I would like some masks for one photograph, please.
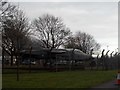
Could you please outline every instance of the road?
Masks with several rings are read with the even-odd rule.
[[[116,85],[116,80],[115,80],[105,83],[102,84],[92,88],[89,90],[97,90],[99,89],[102,90],[100,89],[105,90],[120,90],[120,85]]]

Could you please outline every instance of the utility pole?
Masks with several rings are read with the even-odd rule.
[[[32,47],[30,45],[30,58],[29,69],[29,73],[31,73],[31,55]]]
[[[20,55],[19,56],[20,52],[20,43],[18,37],[17,39],[17,51],[16,55],[17,63],[17,81],[19,81],[19,61],[20,57],[19,59]]]

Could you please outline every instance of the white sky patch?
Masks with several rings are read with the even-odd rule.
[[[94,36],[95,40],[102,45],[102,49],[107,47],[108,45],[110,50],[116,50],[114,49],[118,48],[118,3],[116,2],[52,2],[54,3],[50,2],[32,2],[34,3],[26,2],[20,2],[15,4],[19,4],[20,9],[22,9],[26,14],[29,18],[30,20],[34,20],[32,19],[37,18],[42,15],[46,13],[54,15],[63,19],[64,24],[66,24],[66,26],[70,28],[70,30],[74,33],[80,30],[81,31],[86,32]]]

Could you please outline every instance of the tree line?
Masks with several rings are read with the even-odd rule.
[[[65,48],[75,48],[79,49],[85,53],[90,54],[91,49],[96,50],[100,49],[100,44],[96,42],[93,36],[85,32],[82,32],[80,31],[75,34],[73,34],[69,28],[64,23],[61,17],[57,17],[53,15],[49,14],[45,14],[40,16],[32,21],[29,21],[25,14],[19,7],[8,2],[3,2],[1,1],[0,3],[1,7],[0,12],[1,10],[1,16],[0,21],[2,37],[2,51],[4,55],[4,51],[5,52],[11,56],[11,66],[13,63],[13,56],[16,56],[16,60],[18,57],[18,53],[19,55],[20,51],[25,49],[26,48],[31,48],[33,43],[36,42],[37,44],[38,45],[43,48],[48,48],[50,51],[55,48],[59,48],[61,46]],[[4,57],[3,58],[4,60]]]

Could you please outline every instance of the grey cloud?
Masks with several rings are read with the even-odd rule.
[[[62,18],[65,24],[70,28],[72,32],[75,32],[79,30],[92,34],[98,42],[102,43],[103,46],[104,48],[105,44],[103,44],[103,43],[107,43],[108,44],[112,47],[112,45],[114,49],[115,48],[115,44],[117,49],[118,41],[117,43],[118,35],[117,37],[118,32],[117,27],[118,29],[118,22],[117,24],[118,18],[118,14],[117,5],[119,4],[112,2],[105,3],[103,2],[99,3],[95,2],[87,2],[67,3],[61,2],[63,3],[57,2],[51,3],[45,2],[47,3],[22,3],[24,2],[18,4],[21,6],[19,7],[23,9],[31,20],[38,17],[39,16],[45,13],[49,13]],[[110,40],[114,41],[114,45],[112,44],[113,42],[110,42]]]

